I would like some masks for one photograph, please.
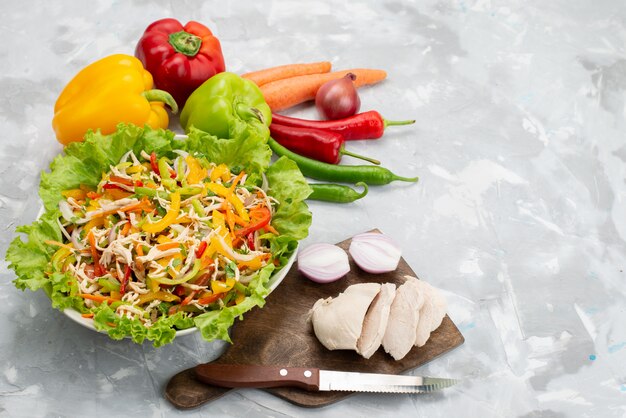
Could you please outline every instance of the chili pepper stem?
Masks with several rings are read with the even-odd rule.
[[[417,182],[419,179],[419,177],[416,177],[410,178],[394,175],[392,177],[393,180],[409,182]]]
[[[347,150],[343,147],[342,146],[340,150],[339,151],[340,154],[350,156],[359,159],[364,160],[376,165],[380,165],[380,161],[372,158],[353,153]]]
[[[385,128],[389,126],[396,126],[413,124],[417,121],[413,120],[409,120],[395,121],[383,119],[384,126]]]
[[[163,102],[169,106],[175,115],[178,111],[178,106],[171,94],[163,90],[155,89],[145,91],[141,94],[150,102],[156,101]]]

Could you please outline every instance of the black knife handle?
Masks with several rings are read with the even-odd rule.
[[[292,387],[298,387],[310,391],[319,391],[319,369],[314,368],[247,365],[219,364],[208,363],[196,366],[195,369],[197,379],[206,383],[218,386],[231,388],[240,387],[260,388],[281,387],[289,386]]]

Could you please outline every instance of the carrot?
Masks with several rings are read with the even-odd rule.
[[[126,222],[124,225],[124,226],[121,231],[121,235],[124,236],[126,236],[130,230],[131,226],[132,226],[130,222]]]
[[[357,76],[354,82],[355,87],[378,83],[386,78],[386,72],[382,70],[370,69],[353,69],[328,73],[297,76],[268,83],[260,87],[267,103],[273,111],[278,111],[286,109],[307,101],[314,99],[318,90],[325,82],[343,77],[350,72]]]
[[[128,212],[140,209],[141,210],[148,211],[152,209],[151,203],[145,198],[140,201],[136,203],[133,203],[123,207],[117,209],[113,209],[102,212],[91,217],[94,218],[100,217],[104,216],[105,217],[109,215],[114,214],[118,212]]]
[[[157,249],[160,251],[167,251],[167,250],[179,247],[180,244],[177,242],[168,242],[161,244],[157,245]]]
[[[331,70],[331,63],[327,61],[320,62],[283,65],[247,73],[241,76],[254,82],[259,86],[278,80],[299,76],[312,74],[327,73]]]
[[[110,304],[116,301],[116,299],[104,296],[92,294],[79,294],[78,296],[82,297],[82,298],[91,300],[99,303],[106,302]]]
[[[243,177],[245,174],[246,173],[242,170],[235,178],[232,182],[232,183],[229,189],[231,193],[234,193],[236,187],[239,182]]]
[[[80,315],[84,318],[93,318],[95,314],[93,313],[84,313]]]

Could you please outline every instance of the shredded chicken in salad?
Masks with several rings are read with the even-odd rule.
[[[278,234],[270,224],[276,200],[266,194],[262,187],[246,186],[246,172],[232,173],[227,166],[210,163],[203,158],[178,151],[174,160],[142,152],[136,156],[131,150],[105,174],[95,189],[84,187],[64,191],[59,206],[62,216],[58,222],[64,238],[63,242],[46,242],[60,247],[51,260],[51,271],[69,272],[74,280],[72,292],[83,299],[87,309],[107,302],[117,315],[138,319],[148,328],[162,316],[182,311],[191,316],[239,303],[247,296],[247,284],[266,264],[275,262],[263,234]],[[84,313],[84,317],[92,317],[94,313]]]

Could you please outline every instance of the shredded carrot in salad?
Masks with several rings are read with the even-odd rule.
[[[248,295],[247,286],[258,270],[274,261],[267,243],[260,235],[273,230],[265,218],[260,222],[257,214],[263,211],[272,215],[278,202],[257,186],[246,186],[246,172],[232,173],[227,167],[207,162],[204,158],[179,152],[173,160],[161,156],[157,164],[151,164],[151,155],[145,152],[135,155],[131,150],[119,163],[104,174],[95,191],[85,186],[64,192],[60,204],[63,242],[51,241],[47,244],[58,248],[53,267],[70,273],[88,310],[102,303],[108,303],[118,315],[138,319],[148,328],[162,316],[182,311],[191,316],[239,303]],[[87,312],[82,317],[91,318],[93,313]]]

